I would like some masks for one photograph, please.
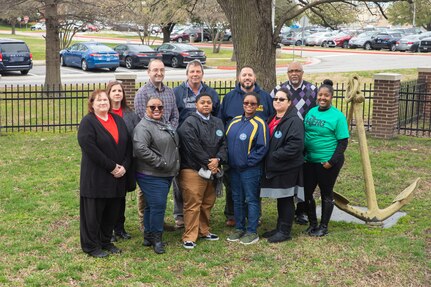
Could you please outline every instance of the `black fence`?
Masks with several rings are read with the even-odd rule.
[[[400,89],[399,100],[398,123],[397,128],[399,133],[403,134],[419,136],[430,136],[431,132],[431,105],[430,96],[427,92],[425,83],[419,83],[416,81],[403,82]]]
[[[77,128],[82,118],[87,112],[87,100],[90,93],[96,89],[104,89],[106,84],[70,84],[52,87],[48,90],[42,85],[27,85],[17,86],[13,85],[0,88],[0,132],[31,131],[41,131],[45,130],[60,131],[72,130]],[[371,84],[364,85],[362,91],[365,97],[365,102],[363,106],[365,128],[369,130],[371,126],[372,112],[372,103],[373,89]],[[347,115],[349,107],[344,98],[346,91],[346,84],[342,83],[335,85],[335,92],[333,104],[345,114]],[[206,83],[216,90],[221,97],[222,97],[235,87],[235,81],[210,81]],[[182,82],[167,82],[166,84],[171,87],[177,86]],[[136,90],[145,83],[137,83]]]

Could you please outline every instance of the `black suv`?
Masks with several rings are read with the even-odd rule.
[[[0,39],[0,73],[8,71],[20,71],[24,75],[28,74],[29,70],[32,69],[32,55],[28,47],[24,41],[12,39]]]

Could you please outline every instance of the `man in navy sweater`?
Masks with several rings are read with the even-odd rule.
[[[255,114],[265,121],[274,113],[271,96],[266,91],[262,90],[256,82],[256,77],[253,68],[246,66],[241,69],[241,70],[238,76],[238,83],[234,89],[224,96],[220,107],[219,118],[221,118],[226,127],[229,122],[235,117],[243,114],[243,97],[248,92],[256,92],[260,97],[260,104]],[[230,187],[230,182],[226,171],[223,179],[226,192],[226,204],[224,213],[227,219],[226,226],[235,227],[233,204],[232,195]]]

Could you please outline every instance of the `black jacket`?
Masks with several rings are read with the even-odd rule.
[[[82,151],[80,178],[80,195],[84,197],[93,198],[111,198],[124,197],[126,189],[126,175],[120,178],[116,178],[110,173],[118,164],[123,165],[127,172],[129,168],[132,149],[126,125],[120,116],[112,114],[118,128],[119,138],[118,144],[116,144],[112,136],[103,126],[93,113],[88,113],[82,120],[79,126],[78,135],[78,141]]]
[[[304,128],[302,120],[298,117],[296,109],[292,106],[291,106],[281,120],[274,130],[273,134],[270,139],[269,150],[265,159],[265,176],[269,179],[277,175],[284,174],[290,170],[298,167],[302,165],[304,161],[303,159],[304,139]],[[268,119],[268,125],[275,116],[275,114]]]
[[[223,163],[227,161],[227,154],[225,140],[224,126],[221,120],[211,115],[209,120],[205,120],[195,112],[188,117],[185,120],[178,130],[180,138],[181,169],[190,168],[197,171],[201,168],[207,168],[209,158],[220,158],[220,163]]]
[[[128,131],[129,137],[131,142],[133,142],[133,132],[136,125],[140,122],[140,118],[138,117],[134,111],[129,108],[125,108],[127,109],[123,109],[123,119],[126,125]],[[134,191],[136,188],[136,159],[132,156],[129,170],[126,174],[127,182],[126,187],[126,191]]]

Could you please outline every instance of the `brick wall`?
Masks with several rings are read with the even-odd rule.
[[[389,73],[382,73],[374,75],[374,90],[371,135],[378,138],[389,139],[395,137],[398,117],[398,106],[400,85],[401,75]]]
[[[431,116],[431,68],[418,68],[418,83],[425,83],[426,87],[427,95],[425,96],[424,111],[424,117],[426,118],[430,118]]]
[[[134,74],[119,73],[114,75],[117,81],[122,81],[126,98],[127,105],[131,108],[134,109],[134,98],[137,90],[136,89],[136,80],[137,76],[138,75]]]

